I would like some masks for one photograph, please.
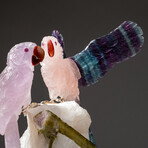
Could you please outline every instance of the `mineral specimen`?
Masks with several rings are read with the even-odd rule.
[[[50,140],[42,134],[38,132],[38,130],[35,120],[34,122],[34,117],[39,113],[43,111],[49,110],[50,111],[60,118],[60,119],[73,128],[81,134],[88,139],[89,139],[89,129],[91,122],[90,116],[89,115],[87,111],[81,107],[74,101],[66,101],[68,102],[58,103],[48,103],[39,105],[35,105],[35,107],[31,107],[25,110],[25,114],[27,115],[28,125],[28,127],[21,138],[21,148],[49,148],[49,146]],[[64,135],[59,133],[58,133],[53,143],[52,148],[80,148],[75,142]],[[43,118],[45,117],[41,118],[39,122],[43,123],[44,122]]]

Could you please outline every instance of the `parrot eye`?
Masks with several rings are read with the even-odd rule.
[[[29,50],[30,49],[26,48],[25,47],[24,52],[28,52]]]
[[[55,42],[55,45],[57,45],[57,42]]]
[[[53,57],[54,55],[54,48],[53,44],[51,40],[49,40],[47,44],[48,49],[48,53],[50,57]]]

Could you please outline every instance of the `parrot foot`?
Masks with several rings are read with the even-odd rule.
[[[55,102],[53,103],[60,103],[64,102],[64,99],[59,96],[57,98],[52,100],[53,101]]]

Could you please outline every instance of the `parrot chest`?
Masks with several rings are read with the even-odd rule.
[[[78,87],[78,79],[76,75],[75,74],[73,67],[71,65],[69,60],[68,59],[66,60],[62,60],[61,62],[57,62],[53,64],[47,66],[47,65],[41,68],[42,75],[45,83],[48,88],[50,97],[53,98],[55,98],[59,96],[62,97],[66,98],[68,96],[78,96],[79,92]]]

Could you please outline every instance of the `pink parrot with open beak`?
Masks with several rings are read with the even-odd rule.
[[[58,98],[62,98],[66,101],[74,100],[79,102],[79,86],[88,86],[93,84],[99,81],[99,79],[103,77],[108,71],[110,69],[116,64],[129,59],[134,56],[140,51],[144,41],[143,33],[141,28],[135,23],[130,21],[124,21],[121,25],[114,30],[108,34],[93,40],[88,44],[84,50],[77,54],[72,57],[65,58],[64,49],[64,43],[62,35],[57,31],[54,30],[51,36],[46,36],[42,39],[41,43],[41,47],[45,50],[45,56],[44,60],[40,63],[41,65],[41,70],[42,76],[47,87],[49,92],[50,99],[55,100]]]

